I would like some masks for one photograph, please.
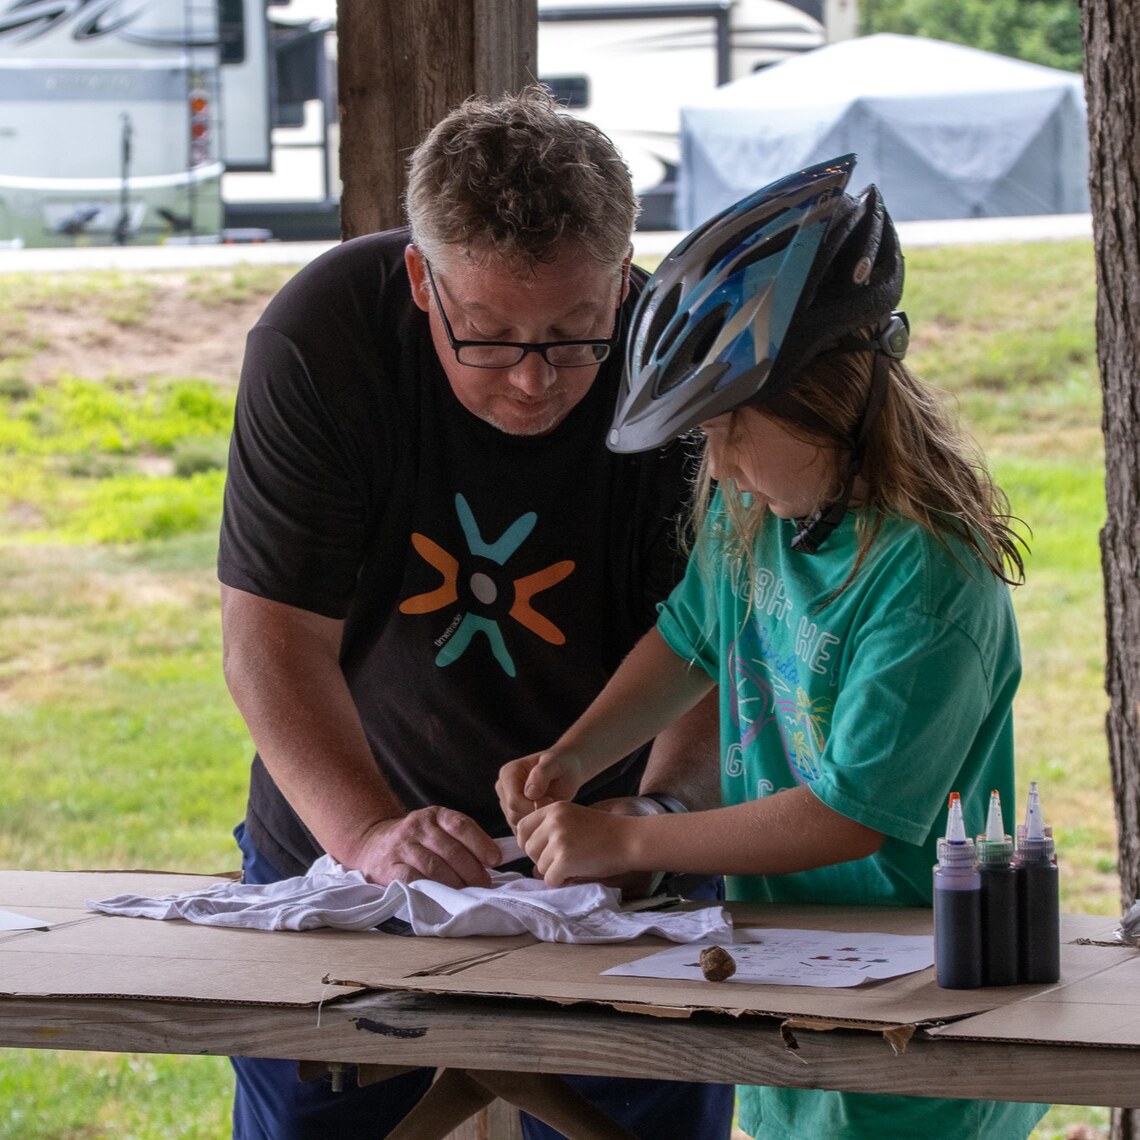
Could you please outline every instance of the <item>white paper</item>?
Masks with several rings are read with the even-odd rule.
[[[933,966],[933,938],[927,935],[910,936],[868,932],[843,932],[789,929],[746,928],[735,931],[735,941],[726,948],[738,966],[727,982],[822,987],[848,987],[914,972]],[[703,980],[699,959],[701,950],[710,943],[677,946],[603,971],[609,975],[691,980]]]
[[[0,910],[0,931],[11,931],[33,929],[48,929],[53,923],[40,919],[35,919],[5,910]]]

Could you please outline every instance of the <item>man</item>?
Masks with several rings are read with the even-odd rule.
[[[683,451],[619,458],[603,442],[621,378],[622,334],[633,301],[630,237],[637,210],[628,170],[605,135],[565,114],[539,89],[495,102],[470,100],[439,123],[412,156],[407,204],[411,228],[349,241],[313,263],[282,290],[249,336],[236,413],[219,556],[226,678],[256,746],[246,819],[237,831],[249,882],[301,874],[323,851],[379,883],[428,877],[454,886],[487,885],[506,827],[493,785],[502,761],[535,750],[577,717],[646,628],[680,571],[674,532],[689,476]],[[366,1089],[332,1093],[323,1083],[300,1083],[288,1062],[237,1059],[234,1131],[239,1140],[385,1135],[424,1092],[432,1073],[421,1070]],[[645,755],[630,756],[583,791],[583,800],[630,812],[664,809],[639,791],[693,803],[715,779],[715,708],[704,706]],[[578,1086],[640,1136],[715,1137],[730,1133],[730,1087],[593,1079]],[[554,1135],[528,1118],[527,1136]]]

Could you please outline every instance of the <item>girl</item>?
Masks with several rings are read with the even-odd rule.
[[[936,395],[903,366],[909,325],[895,308],[902,294],[903,264],[895,230],[874,186],[857,198],[843,192],[855,161],[850,155],[783,178],[714,218],[688,237],[653,275],[634,314],[625,391],[609,439],[614,451],[645,451],[699,426],[704,439],[694,549],[686,576],[660,610],[659,619],[582,717],[550,749],[506,764],[497,785],[504,809],[528,855],[551,885],[655,868],[727,874],[730,899],[929,907],[943,808],[952,789],[979,812],[993,787],[1014,803],[1012,702],[1021,672],[1009,587],[1024,576],[1019,544],[1004,497],[954,429]],[[741,1127],[755,1137],[1027,1136],[1046,1106],[745,1087],[739,1090]],[[720,691],[723,808],[627,818],[570,803],[581,784],[685,713],[716,684]]]

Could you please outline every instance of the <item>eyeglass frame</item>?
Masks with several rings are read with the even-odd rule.
[[[556,369],[589,367],[599,365],[609,358],[622,332],[623,299],[621,295],[616,306],[613,333],[607,338],[594,338],[561,340],[546,342],[519,342],[484,340],[461,340],[455,336],[453,328],[443,305],[430,263],[425,257],[423,263],[430,289],[435,300],[449,344],[459,365],[487,370],[496,370],[516,367],[531,353],[538,353],[547,365]],[[520,350],[519,357],[509,364],[474,364],[463,360],[460,354],[461,350],[468,347],[510,347]],[[573,345],[588,345],[605,349],[604,354],[594,360],[580,364],[556,364],[548,358],[547,351],[552,348]]]

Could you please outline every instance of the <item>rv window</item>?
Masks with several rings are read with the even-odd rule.
[[[539,82],[548,89],[555,100],[570,109],[580,109],[588,107],[590,101],[589,80],[585,75],[541,77]]]
[[[301,127],[304,122],[304,105],[307,100],[320,99],[323,94],[322,77],[328,66],[324,47],[325,27],[320,27],[317,31],[289,26],[271,25],[275,66],[276,98],[274,102],[274,126]]]
[[[220,62],[224,65],[240,64],[245,62],[246,56],[244,0],[219,0],[218,10],[219,20]]]

